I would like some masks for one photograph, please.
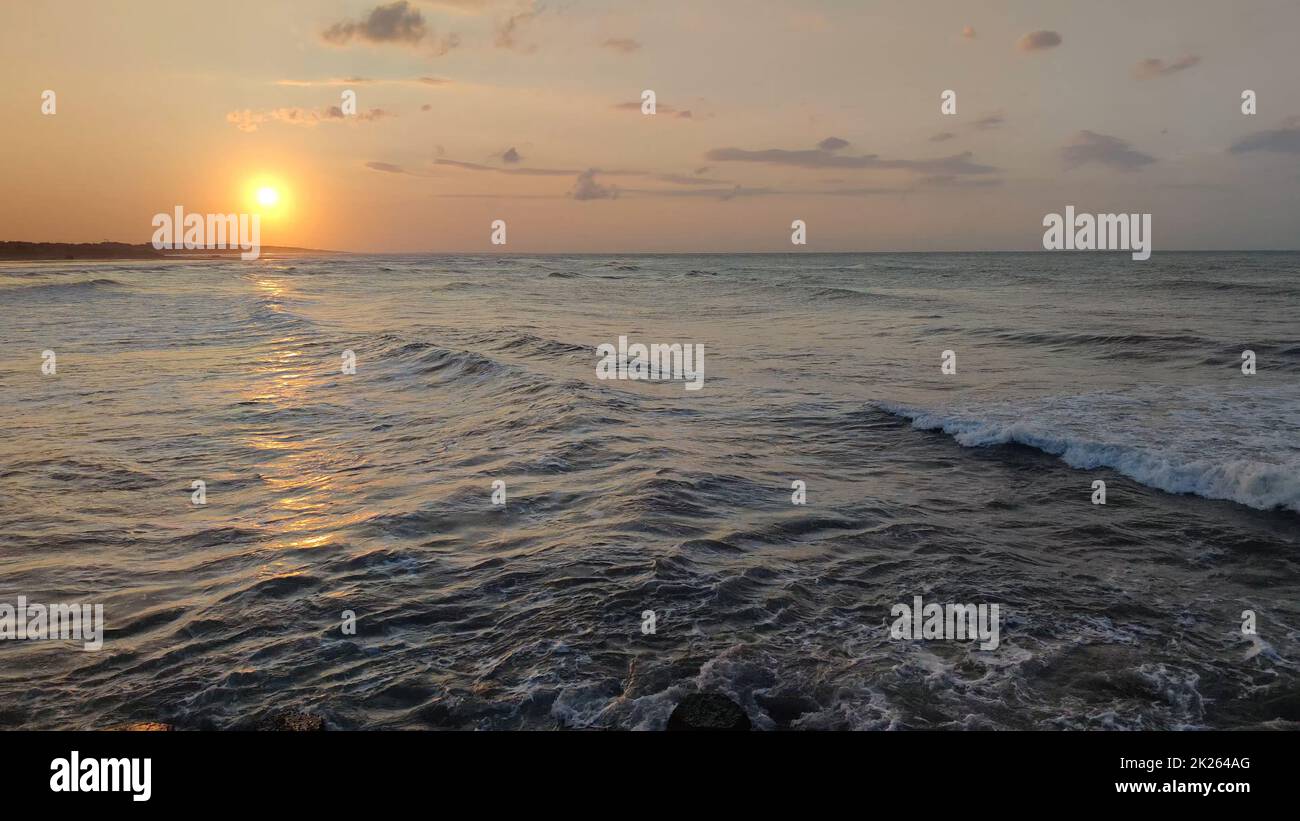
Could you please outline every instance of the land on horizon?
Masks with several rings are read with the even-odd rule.
[[[156,249],[149,243],[136,244],[107,241],[95,243],[28,242],[22,241],[0,241],[0,261],[128,260],[140,260],[173,258],[208,259],[236,256],[242,251],[238,248]],[[281,246],[260,245],[260,253],[285,254],[345,254],[349,252]]]

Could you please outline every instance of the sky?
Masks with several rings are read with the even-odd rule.
[[[1154,249],[1300,249],[1300,49],[1300,4],[1292,0],[896,1],[665,0],[622,2],[587,0],[95,0],[3,0],[0,4],[0,240],[149,242],[157,212],[262,213],[262,243],[365,252],[670,252],[1040,250],[1046,213],[1151,213]],[[507,246],[490,245],[491,222],[507,223]],[[791,247],[793,220],[807,224],[807,246]],[[269,187],[279,194],[274,207],[259,206],[252,192]],[[655,114],[641,113],[644,90],[656,93]],[[1242,91],[1255,91],[1256,113],[1242,112]],[[342,113],[347,91],[355,93],[356,115]],[[54,91],[55,113],[43,113],[45,91]],[[948,90],[955,93],[955,114],[941,109]]]

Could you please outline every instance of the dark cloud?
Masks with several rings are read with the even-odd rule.
[[[972,128],[979,130],[985,130],[999,127],[1005,123],[1005,118],[1003,114],[998,113],[985,116],[972,123]]]
[[[1101,164],[1118,170],[1131,171],[1138,170],[1147,165],[1157,161],[1154,157],[1131,148],[1128,142],[1119,138],[1084,130],[1075,135],[1069,143],[1061,149],[1061,158],[1066,168],[1072,168],[1091,163]]]
[[[1061,35],[1055,31],[1041,30],[1026,34],[1020,38],[1017,44],[1018,49],[1023,52],[1029,52],[1047,49],[1060,45],[1062,41]]]
[[[614,186],[605,186],[596,181],[596,169],[588,169],[579,174],[570,193],[572,199],[581,201],[618,198],[618,188]]]
[[[611,38],[603,42],[601,46],[626,54],[634,52],[640,49],[641,45],[637,40],[629,38]]]
[[[501,161],[507,164],[517,164],[523,159],[514,147],[511,147],[501,154]]]
[[[1280,128],[1252,133],[1233,143],[1229,150],[1232,154],[1238,154],[1262,151],[1289,154],[1300,154],[1300,118],[1288,118]]]
[[[824,151],[836,151],[849,146],[849,142],[840,138],[831,136],[823,140],[818,144],[818,148]]]
[[[355,39],[375,43],[397,43],[415,45],[425,38],[429,30],[422,14],[405,0],[395,2],[373,8],[364,21],[341,21],[325,29],[321,36],[325,41],[342,46]]]
[[[902,169],[931,174],[982,174],[997,171],[995,167],[973,163],[969,152],[934,159],[912,160],[901,159],[891,160],[882,159],[877,155],[843,155],[820,149],[808,150],[767,149],[751,150],[729,147],[710,150],[706,155],[708,160],[734,162],[750,162],[806,168]]]
[[[930,142],[942,142],[950,140],[956,137],[957,135],[951,132],[941,132],[929,138]]]
[[[401,174],[407,173],[405,169],[398,165],[384,162],[372,161],[366,163],[366,167],[374,170],[388,173]]]
[[[1194,55],[1188,55],[1170,63],[1158,58],[1148,58],[1141,61],[1133,68],[1133,76],[1138,80],[1152,79],[1176,73],[1197,65],[1201,58]]]

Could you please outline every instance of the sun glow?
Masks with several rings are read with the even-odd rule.
[[[284,217],[290,204],[290,192],[280,179],[267,175],[259,175],[248,180],[245,184],[245,195],[250,208],[254,211],[263,215],[263,218]]]

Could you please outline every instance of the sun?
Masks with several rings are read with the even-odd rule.
[[[240,186],[241,199],[245,203],[244,207],[252,213],[260,214],[263,221],[284,221],[291,217],[296,205],[296,201],[294,188],[285,177],[268,173],[257,173],[244,178]]]

